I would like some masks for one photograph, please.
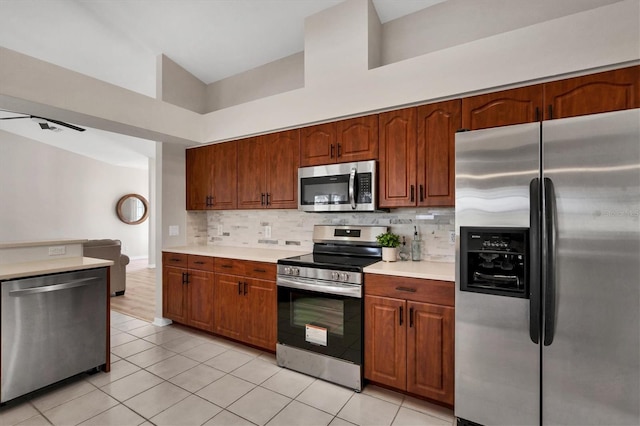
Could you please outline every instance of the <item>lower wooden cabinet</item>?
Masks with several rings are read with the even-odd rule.
[[[454,399],[454,283],[447,282],[375,275],[368,275],[365,279],[365,359],[364,364],[365,378],[369,380],[441,402],[453,406]]]
[[[213,258],[164,252],[163,257],[163,316],[177,322],[192,326],[207,331],[213,331],[213,285],[214,281],[213,264]]]

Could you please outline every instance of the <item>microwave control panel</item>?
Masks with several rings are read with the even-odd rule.
[[[372,203],[372,173],[358,173],[356,181],[357,189],[357,203]]]

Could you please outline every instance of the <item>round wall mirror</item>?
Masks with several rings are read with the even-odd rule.
[[[127,224],[138,224],[143,222],[149,216],[149,208],[148,201],[142,196],[138,194],[127,194],[119,199],[116,208],[117,215],[121,221]]]

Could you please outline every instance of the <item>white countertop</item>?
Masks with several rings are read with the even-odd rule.
[[[399,276],[414,278],[448,281],[455,282],[455,263],[434,262],[426,261],[397,261],[395,262],[380,262],[364,268],[364,273]]]
[[[89,241],[86,239],[64,239],[60,240],[32,241],[0,242],[0,249],[11,248],[31,247],[42,246],[52,246],[59,245],[76,244],[80,244]]]
[[[275,263],[280,259],[309,253],[309,250],[302,251],[286,250],[267,248],[254,248],[226,246],[184,246],[180,247],[174,247],[164,248],[162,252],[168,252],[206,256],[244,260],[265,262],[270,263]]]
[[[86,257],[68,257],[64,258],[60,258],[9,264],[0,265],[0,280],[6,280],[47,274],[80,270],[109,266],[114,265],[113,261]]]

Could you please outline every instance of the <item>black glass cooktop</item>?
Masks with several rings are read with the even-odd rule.
[[[360,272],[363,268],[379,261],[379,258],[351,256],[343,255],[332,255],[313,253],[278,260],[278,264],[295,266],[312,267],[327,269],[336,269]]]

